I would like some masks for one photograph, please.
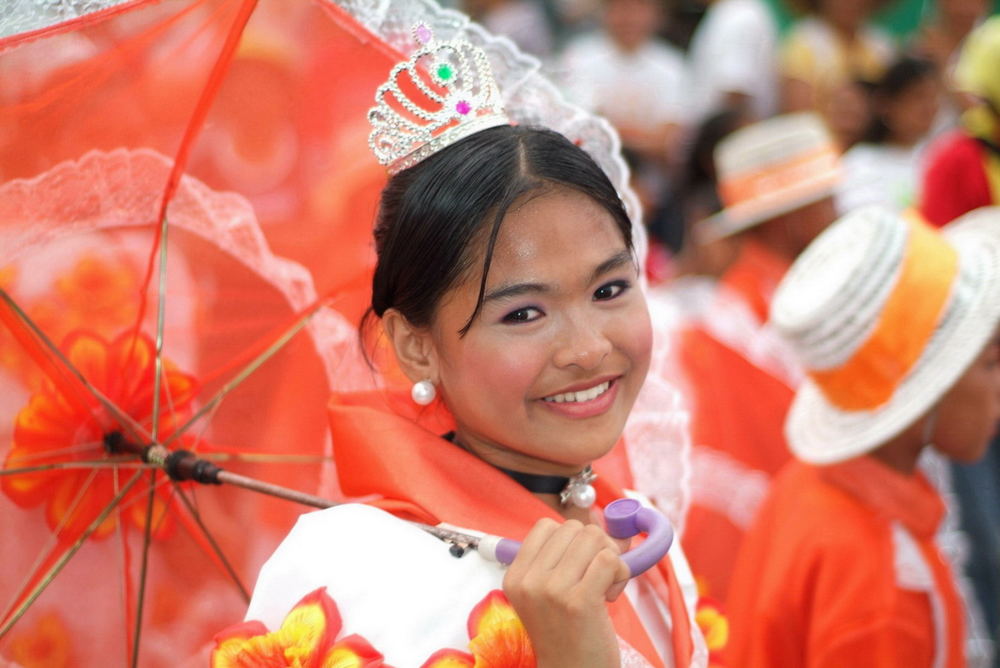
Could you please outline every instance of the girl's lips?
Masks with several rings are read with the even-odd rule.
[[[544,407],[564,417],[575,419],[583,419],[597,416],[609,411],[617,396],[619,384],[619,377],[610,381],[610,387],[604,392],[595,398],[590,400],[581,402],[573,401],[558,402],[539,400]]]

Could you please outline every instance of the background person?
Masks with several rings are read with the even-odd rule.
[[[741,548],[728,601],[732,635],[726,658],[738,666],[965,666],[964,607],[952,574],[934,539],[945,512],[944,502],[916,466],[923,449],[932,448],[952,459],[969,463],[982,456],[1000,418],[1000,209],[979,210],[941,234],[922,222],[873,207],[849,214],[818,238],[789,271],[774,300],[771,319],[801,357],[809,378],[800,385],[786,423],[786,434],[796,460],[782,469]]]
[[[789,458],[782,430],[785,414],[802,373],[790,350],[766,322],[773,293],[791,262],[836,216],[832,196],[840,175],[837,148],[818,115],[803,113],[777,117],[741,128],[718,144],[716,151],[720,196],[726,205],[722,212],[700,223],[694,232],[704,240],[731,238],[739,248],[736,258],[675,335],[679,372],[691,409],[692,460],[691,505],[682,539],[696,574],[710,597],[725,598],[738,545],[769,485],[769,479]]]
[[[893,63],[874,86],[871,93],[871,117],[862,141],[851,147],[842,158],[844,176],[837,192],[837,210],[844,214],[866,205],[877,204],[899,211],[916,205],[926,140],[935,122],[940,106],[943,89],[935,65],[930,61],[905,55]]]
[[[866,98],[858,82],[873,82],[879,78],[894,56],[894,46],[886,35],[869,24],[870,16],[880,4],[875,0],[805,0],[795,6],[808,14],[791,26],[783,41],[779,57],[781,107],[786,112],[812,110],[821,113],[844,150],[859,140],[867,119]]]

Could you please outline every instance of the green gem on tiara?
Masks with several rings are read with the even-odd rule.
[[[454,71],[451,65],[445,63],[439,65],[436,70],[437,78],[443,82],[449,81],[454,75]]]

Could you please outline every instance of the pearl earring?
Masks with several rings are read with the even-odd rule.
[[[433,402],[436,396],[436,388],[430,380],[422,380],[413,384],[411,391],[411,397],[415,403],[422,406],[426,406]]]

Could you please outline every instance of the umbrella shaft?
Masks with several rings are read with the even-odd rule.
[[[244,476],[225,470],[220,470],[217,475],[219,482],[233,485],[261,493],[313,507],[322,509],[338,505],[326,499]]]
[[[172,480],[179,481],[194,481],[204,484],[228,484],[319,509],[329,508],[338,504],[327,499],[238,474],[223,469],[210,462],[198,458],[194,453],[184,450],[171,451],[159,444],[144,446],[132,443],[117,433],[106,438],[106,447],[110,453],[128,452],[137,454],[145,461],[164,469]],[[458,547],[477,549],[480,541],[478,536],[466,534],[449,528],[414,522],[410,522],[416,526],[446,542]]]

